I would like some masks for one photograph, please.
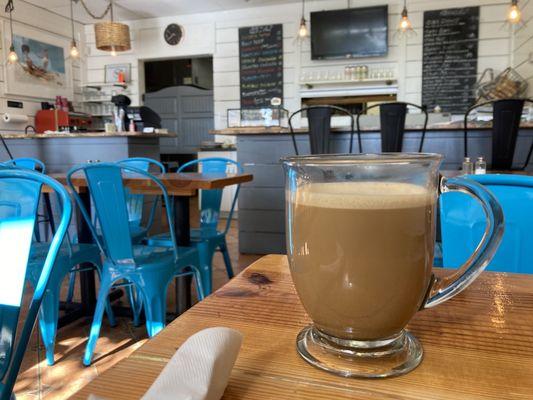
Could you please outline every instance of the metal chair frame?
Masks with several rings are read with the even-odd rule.
[[[330,105],[315,105],[306,107],[300,109],[291,114],[288,121],[289,126],[293,144],[296,155],[299,155],[294,129],[292,124],[292,120],[296,115],[301,113],[305,111],[316,109],[327,109],[339,111],[346,115],[346,116],[350,117],[351,121],[349,153],[352,153],[353,149],[353,139],[355,132],[354,127],[355,123],[353,114],[347,110],[341,107]],[[362,146],[360,134],[358,133],[359,152],[363,151],[362,150]]]
[[[401,104],[406,106],[406,116],[407,114],[407,107],[411,106],[418,109],[422,111],[425,116],[420,143],[419,146],[418,152],[422,152],[427,128],[428,120],[428,114],[426,106],[421,106],[413,103],[407,102],[391,102],[387,103],[383,103],[375,104],[362,110],[361,112],[357,113],[356,120],[357,131],[360,138],[361,133],[360,124],[359,120],[361,116],[369,110],[375,108],[379,107],[381,113],[381,107],[385,105],[396,104]],[[403,144],[403,134],[405,131],[405,125],[402,131],[402,146]]]
[[[494,106],[495,103],[502,101],[514,100],[523,101],[522,110],[525,103],[533,103],[533,99],[529,98],[511,98],[507,99],[495,99],[475,104],[469,108],[465,114],[463,122],[464,142],[464,157],[468,157],[468,117],[475,109],[491,104]],[[530,148],[526,157],[526,160],[522,168],[518,170],[525,170],[529,164],[530,159],[533,152],[533,140],[530,147]],[[518,138],[518,132],[519,128],[520,120],[518,120],[518,126],[512,128],[513,130],[516,129]],[[493,123],[494,125],[494,118]]]

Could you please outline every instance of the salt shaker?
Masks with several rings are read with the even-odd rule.
[[[475,174],[486,174],[486,162],[483,157],[478,157],[475,163]]]
[[[470,158],[471,157],[465,157],[463,162],[462,165],[462,171],[464,175],[474,174],[474,166]]]

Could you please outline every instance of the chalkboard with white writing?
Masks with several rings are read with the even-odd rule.
[[[239,28],[240,83],[240,95],[241,109],[271,107],[271,99],[275,97],[283,100],[283,36],[281,24]]]
[[[474,101],[474,87],[477,77],[478,40],[479,28],[479,7],[467,7],[424,12],[423,53],[422,88],[422,104],[426,106],[431,110],[438,105],[443,111],[458,114],[464,113]]]

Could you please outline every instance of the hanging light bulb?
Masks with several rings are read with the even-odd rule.
[[[111,49],[110,55],[114,57],[118,56],[117,55],[117,53],[114,46],[112,46]]]
[[[18,56],[13,45],[10,46],[10,51],[8,55],[8,61],[10,64],[14,64],[18,62]]]
[[[298,32],[298,36],[302,39],[308,36],[309,34],[309,32],[307,26],[306,21],[304,17],[301,18],[299,29]]]
[[[18,62],[19,58],[15,50],[15,48],[13,42],[13,29],[12,12],[14,11],[14,7],[13,0],[8,0],[8,1],[5,8],[5,12],[10,14],[9,15],[10,26],[11,40],[11,44],[9,49],[9,53],[7,57],[7,60],[9,64],[14,64]]]
[[[305,0],[302,0],[302,13],[297,35],[297,39],[301,41],[309,37],[309,30],[307,26],[307,22],[305,18]]]
[[[70,55],[73,59],[77,59],[80,55],[80,53],[75,40],[72,40],[71,42],[70,51]]]
[[[521,12],[518,6],[518,0],[511,0],[511,4],[508,10],[507,17],[507,21],[511,24],[515,25],[520,23],[521,21]]]
[[[406,4],[406,0],[404,0],[404,6],[401,14],[401,18],[397,29],[397,33],[401,35],[403,34],[406,35],[412,34],[416,34],[412,26],[412,24],[408,17],[408,13]]]
[[[80,52],[77,46],[77,43],[75,39],[74,23],[73,8],[73,4],[74,0],[69,0],[70,2],[70,12],[71,26],[71,30],[72,38],[70,48],[70,57],[73,59],[78,59],[80,55]]]

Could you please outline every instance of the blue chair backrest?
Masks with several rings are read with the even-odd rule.
[[[216,231],[219,220],[223,189],[201,190],[200,223],[201,229],[209,231]],[[208,158],[193,160],[183,165],[178,169],[178,173],[183,172],[195,165],[200,165],[202,174],[226,175],[229,173],[242,173],[245,171],[238,162],[230,159],[219,157]],[[240,187],[238,183],[228,217],[225,232],[229,229],[230,224]]]
[[[116,163],[98,163],[73,167],[67,174],[67,183],[73,189],[73,194],[98,246],[105,255],[116,264],[133,263],[134,258],[126,198],[126,189],[122,179],[133,174],[150,179],[160,188],[167,208],[167,218],[172,229],[172,223],[167,192],[162,183],[155,177],[149,173],[136,168]],[[72,182],[73,176],[80,171],[84,173],[96,214],[96,220],[101,231],[103,243],[100,239],[95,226],[90,219],[89,215],[76,191]],[[171,228],[172,237],[175,244],[174,233]],[[175,251],[177,257],[177,248]]]
[[[533,177],[514,175],[489,175],[471,175],[467,178],[477,181],[489,189],[496,197],[503,208],[505,221],[505,229],[502,242],[494,258],[489,265],[487,270],[504,272],[533,273],[533,235],[531,231],[533,224]],[[443,258],[444,267],[460,267],[472,253],[480,241],[485,229],[485,219],[481,204],[466,194],[455,192],[443,194],[440,198]]]
[[[43,174],[25,169],[13,168],[0,168],[0,330],[0,378],[3,382],[0,386],[0,400],[9,399],[25,352],[58,251],[67,231],[72,212],[72,207],[68,193],[62,185],[53,179]],[[24,292],[26,272],[42,184],[51,187],[58,196],[63,206],[59,225],[53,238],[37,284],[16,346],[15,341]]]
[[[130,224],[140,226],[142,221],[143,215],[145,196],[142,194],[133,194],[125,187],[128,212]],[[133,167],[149,173],[151,166],[155,166],[157,170],[156,173],[165,173],[166,171],[164,165],[158,161],[153,159],[140,157],[136,157],[116,161],[120,164]],[[152,220],[152,214],[149,219]],[[149,222],[150,226],[152,221]],[[154,206],[155,208],[155,201]]]
[[[31,158],[14,158],[16,159],[9,160],[2,163],[3,165],[8,166],[13,166],[26,169],[33,170],[39,170],[42,174],[46,173],[46,169],[45,164],[41,161],[37,159]]]

